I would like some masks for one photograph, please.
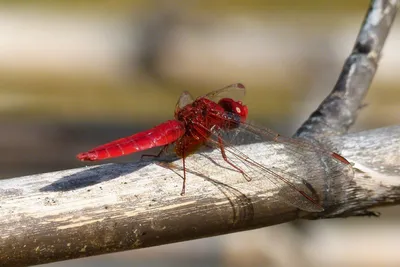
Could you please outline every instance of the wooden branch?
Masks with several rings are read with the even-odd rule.
[[[374,0],[371,4],[357,38],[352,52],[344,64],[343,69],[333,90],[302,126],[301,126],[294,136],[315,139],[319,139],[329,135],[339,135],[347,132],[349,128],[355,121],[363,100],[371,83],[377,69],[379,60],[384,43],[394,20],[400,1]]]
[[[341,153],[355,164],[356,171],[354,179],[350,173],[334,177],[338,187],[326,188],[317,192],[322,198],[325,211],[320,213],[310,213],[301,211],[279,200],[277,189],[261,180],[246,181],[237,172],[215,168],[213,173],[204,173],[203,177],[189,175],[186,196],[180,196],[181,179],[172,171],[150,162],[142,162],[131,164],[109,164],[9,179],[0,181],[0,261],[3,266],[24,266],[145,247],[251,229],[291,221],[301,217],[309,219],[339,217],[353,215],[355,210],[365,209],[369,207],[400,203],[400,172],[398,164],[400,160],[400,126],[392,127],[338,137],[329,140],[336,146],[342,148]],[[248,145],[248,149],[258,159],[268,166],[275,166],[280,164],[282,168],[290,168],[295,172],[300,168],[304,168],[304,162],[288,162],[282,153],[286,153],[279,144],[271,143],[268,147],[257,144]],[[327,176],[311,178],[311,185],[327,183],[332,174],[330,168],[322,167]],[[210,164],[206,156],[196,155],[190,160],[200,168]],[[211,152],[217,159],[219,151]],[[328,196],[334,196],[334,201],[329,200]],[[206,177],[212,174],[212,179]]]
[[[206,170],[211,172],[201,172],[202,176],[189,175],[186,197],[180,197],[180,179],[174,172],[150,162],[143,162],[132,164],[109,164],[17,178],[0,181],[0,262],[2,266],[24,266],[164,244],[245,230],[286,222],[300,218],[312,219],[350,216],[371,207],[400,203],[400,126],[341,136],[333,136],[346,132],[355,119],[362,100],[376,70],[379,55],[400,1],[376,1],[372,3],[352,54],[346,62],[343,71],[334,90],[296,134],[302,137],[321,139],[330,147],[338,148],[339,152],[354,164],[354,169],[337,167],[333,159],[317,152],[312,158],[312,164],[304,164],[308,157],[293,159],[281,143],[247,145],[243,149],[266,166],[278,166],[283,170],[298,174],[309,170],[310,183],[314,188],[325,210],[319,213],[301,211],[279,199],[281,189],[265,183],[265,179],[257,179],[247,182],[236,172],[219,167],[215,163],[213,168],[204,168],[209,162],[207,155],[195,155],[188,160],[188,165],[193,164],[195,171]]]

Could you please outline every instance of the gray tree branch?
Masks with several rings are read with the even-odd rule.
[[[203,176],[189,175],[186,196],[180,196],[181,179],[172,171],[151,162],[143,162],[128,164],[109,164],[9,179],[0,181],[0,261],[3,266],[23,266],[158,245],[245,230],[291,221],[299,218],[310,219],[352,216],[355,211],[377,206],[400,204],[400,170],[398,164],[400,160],[400,126],[391,127],[341,136],[329,139],[350,162],[354,163],[355,175],[347,174],[335,178],[339,187],[332,186],[330,190],[317,190],[323,198],[324,213],[310,213],[302,211],[280,200],[277,188],[260,180],[246,181],[238,172],[217,170],[210,179],[207,172]],[[258,144],[247,145],[253,156],[262,160],[267,166],[280,164],[283,169],[301,166],[303,162],[288,162],[282,157],[273,157],[278,153],[287,153],[276,142],[267,146]],[[192,160],[198,167],[210,164],[207,158],[197,154]],[[321,182],[322,177],[315,177],[309,182],[314,185]],[[331,195],[335,195],[335,201],[324,201]],[[219,151],[213,151],[215,159],[220,157]],[[330,169],[326,169],[326,177],[331,178]]]
[[[315,139],[319,139],[329,135],[338,135],[346,133],[350,127],[355,121],[363,100],[370,86],[377,69],[382,49],[395,17],[399,6],[399,1],[379,0],[372,1],[356,41],[352,52],[345,62],[341,73],[333,90],[297,131],[294,136]]]
[[[341,173],[324,154],[316,160],[310,170],[318,170],[321,176],[310,175],[310,184],[314,186],[324,208],[323,212],[313,213],[302,211],[281,200],[280,196],[281,190],[257,178],[247,183],[238,172],[222,169],[201,175],[189,175],[186,196],[180,196],[181,179],[174,172],[151,162],[142,162],[130,164],[109,164],[16,178],[0,181],[0,262],[2,266],[25,266],[158,245],[245,230],[291,221],[299,218],[312,219],[350,216],[371,207],[396,204],[400,202],[400,149],[400,126],[386,128],[352,134],[336,136],[346,132],[355,119],[357,111],[375,72],[380,52],[396,12],[399,1],[373,1],[352,54],[347,61],[334,91],[299,130],[297,136],[317,139],[330,147],[335,148],[355,166]],[[293,173],[304,171],[304,159],[298,158],[292,162],[286,160],[290,156],[280,143],[248,144],[243,149],[266,166],[278,166]],[[192,156],[187,162],[200,167],[210,164],[206,154]]]

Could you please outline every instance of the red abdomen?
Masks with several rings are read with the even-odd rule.
[[[111,142],[94,148],[88,152],[78,153],[77,158],[82,161],[93,161],[117,157],[141,151],[155,147],[170,144],[174,142],[179,138],[185,134],[185,127],[182,122],[175,120],[170,120],[149,130],[145,131],[123,138]]]

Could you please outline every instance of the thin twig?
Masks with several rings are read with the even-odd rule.
[[[400,1],[376,0],[371,2],[370,6],[354,46],[353,50],[343,66],[343,69],[333,90],[315,111],[311,115],[296,132],[295,136],[308,138],[319,139],[325,136],[332,136],[346,133],[351,125],[355,122],[358,112],[378,67],[378,63],[384,43],[393,23]]]

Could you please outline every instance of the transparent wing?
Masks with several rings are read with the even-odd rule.
[[[292,152],[299,152],[303,151],[314,152],[326,156],[331,157],[345,165],[351,165],[345,158],[334,152],[328,150],[316,142],[314,143],[309,140],[298,138],[291,138],[282,136],[270,129],[254,125],[244,122],[243,121],[238,129],[238,131],[244,132],[244,136],[250,136],[258,136],[258,140],[263,141],[273,141],[279,143],[286,144]]]
[[[246,154],[238,147],[233,146],[222,138],[218,145],[219,149],[225,153],[227,161],[231,162],[232,165],[243,171],[243,174],[247,180],[260,180],[269,185],[267,188],[274,187],[278,192],[278,196],[284,201],[302,210],[313,212],[320,212],[324,210],[319,197],[316,192],[317,191],[306,179],[292,173],[285,171],[277,166],[266,166],[259,160],[255,160]],[[216,145],[215,141],[212,142]]]
[[[200,98],[205,97],[217,103],[220,99],[225,98],[231,98],[235,100],[239,100],[243,98],[245,95],[246,90],[243,84],[239,83],[235,83],[237,84],[232,84],[218,90],[209,93],[203,96],[199,97]],[[194,99],[188,91],[184,91],[179,98],[175,108],[175,113],[176,113],[184,107],[189,104],[193,103]]]
[[[240,100],[245,96],[246,90],[244,85],[240,83],[235,83],[237,84],[232,84],[218,90],[209,93],[202,97],[205,97],[217,103],[220,99],[225,98],[231,98],[235,100]]]
[[[175,114],[180,110],[187,105],[192,103],[194,101],[192,96],[191,95],[188,91],[184,91],[180,96],[177,103],[176,104],[175,110]]]
[[[338,159],[330,152],[305,140],[300,140],[282,137],[270,130],[248,124],[244,124],[235,129],[227,131],[215,128],[209,133],[207,146],[218,149],[221,153],[221,157],[213,163],[220,162],[233,171],[242,173],[245,179],[261,181],[265,188],[275,188],[282,200],[302,210],[313,212],[323,211],[322,203],[335,202],[335,199],[326,200],[326,191],[338,192],[335,197],[339,199],[339,195],[342,191],[342,184],[336,184],[343,179],[335,179],[335,175],[342,175],[352,169],[350,164],[345,160]],[[258,142],[260,154],[256,154],[244,144]],[[271,151],[271,143],[274,144],[271,154],[265,157],[267,151]]]

